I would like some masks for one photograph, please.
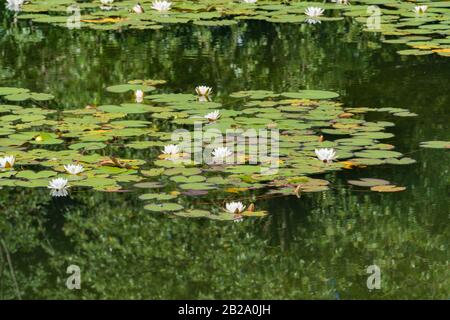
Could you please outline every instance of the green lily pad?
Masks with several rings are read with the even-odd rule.
[[[298,92],[287,92],[281,93],[281,95],[287,98],[296,99],[331,99],[335,98],[339,96],[339,94],[331,91],[311,90],[301,90]]]
[[[171,212],[178,211],[183,209],[183,206],[175,203],[162,203],[160,204],[149,204],[144,206],[144,209],[147,210],[155,212]]]
[[[426,148],[445,149],[449,149],[450,147],[450,141],[441,141],[437,140],[435,141],[429,141],[421,142],[420,145],[421,147]]]
[[[208,211],[204,210],[194,209],[193,210],[181,211],[174,212],[174,215],[187,218],[191,218],[208,217],[211,215]]]
[[[363,158],[379,159],[392,158],[397,158],[403,155],[399,152],[387,150],[366,150],[359,152],[355,152],[355,156]]]
[[[378,186],[385,185],[389,185],[390,183],[389,181],[381,179],[371,178],[361,178],[358,180],[348,180],[347,182],[352,185],[366,187]]]
[[[149,194],[144,194],[140,196],[139,195],[139,199],[144,200],[155,200],[162,201],[175,199],[178,196],[170,194],[151,193],[147,193]]]
[[[115,85],[107,87],[106,90],[113,93],[125,93],[131,91],[141,90],[144,92],[149,92],[155,90],[155,87],[143,85],[141,84],[123,84],[119,85]]]

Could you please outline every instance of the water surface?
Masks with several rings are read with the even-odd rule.
[[[49,92],[57,97],[48,107],[67,109],[112,102],[118,99],[104,88],[133,79],[164,79],[168,81],[163,90],[170,92],[191,92],[197,84],[207,84],[215,89],[214,101],[228,103],[228,94],[240,90],[261,89],[279,92],[303,89],[319,89],[340,92],[340,101],[350,106],[407,108],[419,116],[414,118],[396,118],[383,114],[370,117],[395,122],[396,126],[388,129],[396,136],[385,141],[418,162],[407,166],[387,165],[343,171],[324,176],[332,182],[332,189],[322,193],[271,199],[258,199],[257,206],[271,212],[268,217],[239,223],[173,218],[144,211],[136,193],[111,194],[86,191],[74,193],[69,199],[51,199],[47,190],[0,189],[1,206],[0,227],[3,254],[10,252],[15,278],[11,275],[6,259],[0,260],[0,297],[4,299],[25,298],[89,298],[188,299],[204,298],[239,299],[311,299],[448,298],[450,293],[449,254],[449,153],[445,150],[419,149],[419,142],[431,140],[449,140],[449,95],[450,59],[438,56],[399,56],[395,45],[382,44],[379,34],[363,34],[358,26],[347,21],[328,23],[316,26],[254,22],[228,27],[173,26],[156,31],[105,32],[86,30],[71,30],[26,22],[16,23],[0,9],[0,86],[24,87],[39,92]],[[355,190],[345,181],[357,177],[373,177],[385,179],[408,188],[403,193],[382,194]],[[82,272],[82,289],[73,291],[66,289],[66,267],[71,264],[79,265]],[[381,268],[381,290],[368,290],[366,268],[374,263]]]

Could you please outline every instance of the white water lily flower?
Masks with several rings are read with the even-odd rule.
[[[13,156],[7,156],[0,158],[0,168],[3,169],[8,168],[12,168],[14,165],[15,161],[15,157]]]
[[[164,147],[163,154],[174,155],[179,154],[181,150],[180,149],[177,145],[167,145]]]
[[[426,5],[418,5],[420,6],[415,6],[414,8],[414,12],[417,14],[422,14],[426,12],[428,8],[428,6]]]
[[[207,96],[212,93],[212,88],[207,86],[201,85],[203,86],[197,86],[195,89],[196,93],[200,96]]]
[[[69,173],[75,175],[76,175],[84,171],[84,169],[82,165],[78,164],[67,164],[69,165],[64,165],[64,169]]]
[[[317,18],[323,15],[324,11],[325,10],[319,7],[307,7],[304,12],[308,17],[313,18]]]
[[[160,1],[157,0],[152,2],[152,8],[160,12],[166,12],[170,10],[172,3],[168,1],[164,0]]]
[[[141,90],[139,89],[135,91],[135,100],[138,104],[139,103],[143,102],[144,94],[145,93]]]
[[[244,3],[250,4],[254,4],[258,1],[256,0],[243,0]]]
[[[332,162],[335,158],[336,160],[336,153],[334,149],[332,148],[323,148],[319,149],[315,149],[315,153],[318,159],[322,161],[327,163]]]
[[[215,121],[219,119],[220,117],[220,112],[219,110],[215,110],[215,111],[209,113],[204,116],[204,118],[205,118],[210,121]]]
[[[231,203],[226,203],[226,210],[231,213],[236,214],[234,213],[238,214],[244,211],[245,209],[245,207],[242,202],[229,202]]]
[[[115,1],[113,0],[100,0],[101,4],[106,5],[110,5]]]
[[[50,193],[52,196],[59,197],[67,196],[68,195],[68,191],[66,190],[70,187],[68,184],[68,180],[63,178],[55,178],[50,181],[48,186],[47,188],[51,189]]]
[[[21,7],[24,2],[24,0],[7,0],[6,8],[11,11],[13,11],[17,12],[21,10]]]
[[[138,3],[132,8],[133,12],[134,12],[138,14],[140,14],[144,13],[144,8],[140,5],[142,4]]]
[[[213,159],[214,162],[221,162],[225,159],[233,154],[233,152],[227,147],[220,147],[216,148],[212,151]]]

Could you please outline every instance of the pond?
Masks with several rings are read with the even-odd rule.
[[[305,23],[302,7],[287,14],[256,19],[233,19],[219,24],[214,10],[205,18],[162,17],[151,17],[145,22],[128,17],[128,9],[107,15],[114,21],[88,22],[82,29],[65,27],[66,9],[72,1],[56,1],[57,9],[36,11],[42,16],[21,18],[42,2],[33,0],[16,14],[0,3],[0,156],[14,155],[14,166],[4,165],[0,177],[2,213],[0,217],[0,298],[10,299],[447,299],[450,295],[449,250],[449,151],[450,62],[444,41],[408,48],[404,41],[387,41],[389,34],[366,31],[354,12],[339,20],[336,13],[317,23]],[[165,149],[178,128],[191,135],[200,123],[201,130],[221,133],[231,128],[269,132],[270,155],[254,164],[250,156],[237,154],[238,164],[186,159],[187,149],[172,151]],[[72,265],[79,267],[82,289],[70,290],[66,285],[68,267]],[[369,266],[376,266],[381,276],[380,288],[368,288]],[[338,157],[327,162],[316,158],[315,149],[334,148]],[[50,192],[48,182],[61,177],[71,186]],[[277,1],[258,1],[274,7],[267,12],[277,12],[294,4]],[[84,172],[69,175],[62,165],[82,164]],[[430,6],[448,24],[450,8]],[[93,16],[83,17],[86,21],[97,19],[94,2],[80,2],[82,9],[94,9]],[[213,92],[197,97],[196,86],[210,86]],[[205,119],[204,115],[219,109],[218,119]],[[245,209],[227,208],[231,202],[242,202]],[[203,152],[205,145],[193,143],[192,152]],[[174,12],[188,10],[175,1]],[[366,12],[368,1],[360,1],[361,12]],[[132,19],[127,28],[118,19]],[[150,12],[151,1],[143,1],[143,6]],[[209,153],[219,146],[209,141]],[[127,9],[133,2],[117,2]],[[135,92],[142,89],[143,100]]]

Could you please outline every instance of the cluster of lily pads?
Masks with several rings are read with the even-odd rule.
[[[382,33],[385,43],[404,44],[412,48],[397,51],[403,55],[423,55],[435,53],[444,56],[450,56],[450,4],[446,2],[427,2],[413,3],[395,0],[361,0],[349,2],[348,0],[336,0],[329,2],[290,1],[276,0],[210,0],[192,1],[144,0],[139,3],[137,0],[126,0],[122,1],[112,0],[76,1],[72,0],[7,0],[9,9],[16,12],[20,11],[19,19],[28,19],[38,23],[49,23],[66,27],[74,27],[73,23],[78,22],[80,27],[105,30],[134,29],[159,29],[168,24],[192,23],[207,26],[224,26],[236,24],[241,20],[262,20],[275,23],[300,23],[319,24],[325,21],[338,21],[349,17],[362,24],[365,31]]]
[[[364,1],[373,4],[378,4],[382,9],[379,11],[370,10],[364,15],[361,9],[343,15],[355,16],[355,20],[362,23],[367,23],[368,16],[379,14],[380,23],[379,27],[373,28],[366,28],[365,31],[374,32],[381,32],[384,43],[399,44],[403,44],[411,48],[397,51],[399,55],[426,55],[435,53],[442,56],[450,57],[450,4],[448,1],[436,2],[426,1],[419,3],[412,4],[406,1],[382,1]]]
[[[233,104],[226,106],[212,100],[212,87],[199,86],[191,93],[157,93],[157,86],[162,85],[164,80],[134,80],[129,83],[107,87],[107,91],[121,95],[123,103],[115,105],[89,105],[84,108],[58,111],[40,106],[54,97],[48,94],[33,93],[21,88],[0,87],[0,119],[2,126],[0,133],[0,187],[51,188],[51,195],[60,197],[89,188],[105,192],[118,192],[136,188],[148,191],[138,197],[146,202],[144,208],[151,211],[169,213],[180,216],[240,221],[244,216],[264,216],[266,212],[256,209],[258,197],[296,195],[327,190],[330,182],[313,176],[344,169],[384,164],[409,164],[415,161],[394,150],[394,146],[382,141],[394,136],[385,130],[395,124],[387,121],[365,121],[364,114],[368,112],[388,112],[394,115],[406,117],[416,115],[402,108],[349,108],[336,101],[338,94],[330,91],[310,90],[278,93],[262,90],[239,91],[232,94]],[[271,152],[253,162],[227,142],[226,146],[212,141],[201,141],[200,145],[173,142],[172,133],[177,129],[182,129],[195,140],[195,124],[200,123],[207,129],[225,134],[230,129],[250,130],[275,129],[279,134],[264,141]],[[193,155],[197,152],[204,152],[209,147],[212,162],[198,161]],[[276,170],[267,172],[268,159],[276,162]],[[224,161],[232,158],[240,161]]]

